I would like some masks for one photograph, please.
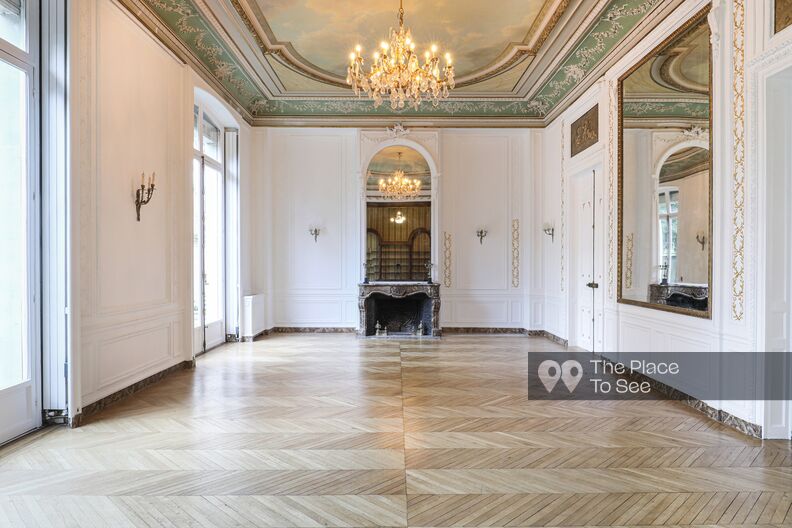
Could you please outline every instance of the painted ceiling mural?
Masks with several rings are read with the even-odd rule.
[[[475,0],[406,0],[406,22],[421,45],[435,43],[454,54],[459,86],[448,99],[435,106],[425,101],[418,109],[391,110],[388,104],[376,107],[366,98],[357,99],[343,82],[345,58],[357,42],[368,48],[381,41],[390,27],[396,24],[397,0],[212,0],[122,0],[129,8],[147,7],[156,23],[170,34],[221,90],[253,123],[281,117],[395,117],[544,118],[574,89],[587,79],[588,74],[655,9],[668,0],[612,0],[593,16],[588,16],[597,0],[498,0],[497,4]],[[541,72],[531,67],[539,53],[548,47],[565,51],[550,60],[551,68]],[[567,22],[572,12],[587,14],[585,28]]]
[[[299,54],[313,64],[343,79],[346,75],[347,55],[358,44],[364,45],[365,56],[376,50],[371,48],[387,38],[388,27],[397,27],[398,0],[373,0],[366,2],[355,0],[255,0],[269,24],[271,31],[278,40],[291,42]],[[546,0],[498,0],[496,9],[492,3],[479,0],[440,0],[432,2],[417,0],[408,0],[404,3],[405,13],[405,25],[411,29],[420,52],[435,42],[441,50],[453,51],[458,77],[462,78],[490,64],[514,42],[524,41],[539,14]]]

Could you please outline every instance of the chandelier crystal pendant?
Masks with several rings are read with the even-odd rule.
[[[449,91],[455,87],[454,70],[450,54],[445,54],[445,66],[441,71],[437,45],[433,45],[425,52],[423,65],[415,51],[416,46],[409,29],[404,26],[403,0],[400,1],[398,30],[390,28],[390,43],[383,41],[380,46],[380,51],[373,53],[373,63],[368,74],[364,70],[364,60],[361,54],[362,48],[359,44],[350,55],[350,64],[348,68],[347,82],[359,98],[363,91],[374,101],[375,107],[379,107],[385,99],[389,99],[392,110],[402,109],[408,104],[417,110],[423,99],[430,99],[435,107],[440,100],[449,97]]]
[[[390,178],[379,180],[379,190],[382,194],[384,198],[392,200],[403,200],[417,197],[421,189],[421,181],[418,179],[411,179],[407,177],[402,169],[397,169]],[[401,159],[402,153],[398,152],[399,163],[401,164]]]

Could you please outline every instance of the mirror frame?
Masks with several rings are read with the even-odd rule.
[[[624,93],[624,81],[668,46],[693,27],[701,23],[708,24],[707,18],[712,6],[707,6],[689,19],[674,31],[633,66],[620,76],[617,83],[618,107],[618,184],[618,218],[617,299],[618,303],[707,319],[712,319],[713,309],[713,220],[714,216],[713,187],[713,57],[711,37],[709,44],[709,183],[709,208],[708,237],[710,242],[708,246],[708,311],[657,304],[629,299],[623,297],[623,264],[624,252],[623,199],[624,166],[623,145],[624,117],[623,113]]]

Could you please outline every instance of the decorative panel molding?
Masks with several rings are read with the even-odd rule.
[[[571,156],[572,158],[594,145],[599,141],[599,105],[596,105],[571,124],[570,134],[571,146],[570,144]]]

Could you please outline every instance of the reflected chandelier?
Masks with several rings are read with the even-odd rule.
[[[409,28],[404,28],[404,17],[403,0],[400,0],[399,19],[399,30],[390,29],[390,43],[383,41],[380,46],[381,50],[373,54],[373,63],[368,74],[364,70],[364,61],[361,55],[362,48],[359,44],[350,55],[350,64],[348,68],[347,83],[351,86],[358,98],[363,91],[374,100],[375,107],[380,106],[385,98],[389,98],[392,110],[402,109],[408,104],[417,109],[424,98],[431,99],[434,106],[438,106],[439,100],[449,97],[449,91],[455,87],[454,71],[450,54],[445,55],[445,66],[442,70],[442,77],[437,54],[438,48],[434,43],[424,56],[424,64],[420,63]]]
[[[421,189],[421,181],[418,179],[411,179],[406,176],[403,170],[398,169],[387,180],[383,179],[379,179],[379,190],[386,199],[403,200],[417,197]],[[400,164],[402,154],[400,151],[398,154]]]

